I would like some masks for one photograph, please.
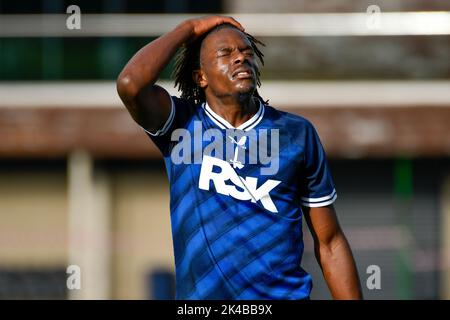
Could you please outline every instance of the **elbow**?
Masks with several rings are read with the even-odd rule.
[[[126,105],[136,97],[138,90],[137,90],[135,85],[131,78],[128,74],[120,74],[117,79],[116,82],[116,88],[119,96],[125,104]]]
[[[344,234],[343,234],[342,231],[338,232],[332,237],[326,241],[322,243],[321,242],[320,249],[321,255],[325,255],[331,257],[333,257],[337,255],[343,249],[349,249],[349,245],[347,240]]]
[[[320,238],[315,239],[314,244],[316,249],[322,251],[329,253],[332,253],[336,247],[341,246],[342,242],[346,240],[342,230],[338,229],[337,229],[330,232],[325,233],[327,234],[322,234]]]

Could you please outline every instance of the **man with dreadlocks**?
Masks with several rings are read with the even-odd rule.
[[[357,271],[349,245],[339,225],[333,205],[336,198],[336,192],[322,145],[312,124],[302,117],[277,110],[262,99],[256,89],[260,84],[258,59],[263,64],[263,55],[257,46],[263,44],[247,33],[239,23],[230,17],[212,16],[184,21],[173,30],[143,47],[128,63],[118,77],[117,85],[118,93],[134,120],[141,126],[163,154],[170,183],[171,201],[171,217],[176,273],[176,298],[181,299],[309,299],[312,286],[311,276],[301,267],[303,249],[302,220],[304,216],[314,239],[316,256],[333,297],[339,299],[357,299],[362,297]],[[177,52],[174,76],[182,97],[170,96],[166,90],[155,84],[160,73]]]

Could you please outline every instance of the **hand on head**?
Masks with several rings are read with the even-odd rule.
[[[200,18],[187,20],[187,21],[191,26],[192,28],[192,34],[191,41],[196,39],[205,33],[217,26],[223,24],[230,24],[234,26],[243,32],[245,31],[242,25],[233,18],[224,16],[208,16]]]

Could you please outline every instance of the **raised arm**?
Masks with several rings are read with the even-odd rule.
[[[362,292],[357,270],[351,250],[346,238],[339,225],[333,204],[328,206],[312,208],[307,207],[303,207],[304,215],[314,240],[315,255],[320,266],[326,282],[334,299],[362,299]]]
[[[187,43],[194,40],[209,30],[218,25],[225,23],[229,23],[243,30],[242,26],[230,17],[212,16],[202,18],[187,20],[178,25],[175,29],[162,36],[148,44],[138,51],[129,61],[120,74],[117,80],[117,90],[120,97],[124,104],[135,121],[143,127],[151,132],[156,131],[161,128],[169,116],[171,109],[171,104],[170,97],[167,91],[155,84],[161,72],[173,57],[178,49],[183,43]]]

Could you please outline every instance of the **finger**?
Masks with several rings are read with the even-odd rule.
[[[224,21],[225,23],[229,23],[233,25],[242,31],[245,31],[244,27],[237,21],[234,18],[230,17],[224,17]]]

